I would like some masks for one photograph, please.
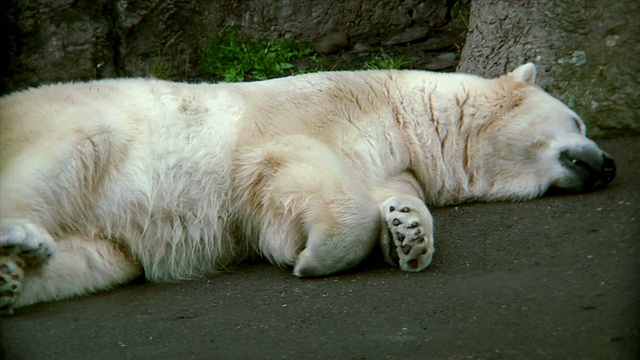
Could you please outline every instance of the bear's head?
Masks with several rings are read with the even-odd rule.
[[[535,64],[529,63],[517,68],[506,76],[491,80],[495,90],[489,98],[489,104],[486,108],[489,128],[482,142],[481,157],[482,178],[489,180],[480,197],[492,199],[518,199],[529,198],[541,195],[553,188],[562,189],[569,192],[580,192],[589,191],[607,184],[612,181],[616,173],[615,163],[607,153],[600,149],[596,143],[586,137],[586,125],[581,118],[567,106],[535,85],[536,69]]]

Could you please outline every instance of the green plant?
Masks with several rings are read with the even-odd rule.
[[[412,61],[406,60],[402,57],[395,59],[382,51],[379,55],[377,55],[372,59],[368,61],[363,64],[364,69],[372,70],[381,69],[399,69],[402,67],[411,63]]]
[[[335,65],[330,69],[327,68],[327,61],[326,57],[320,55],[313,53],[315,54],[310,54],[307,58],[312,66],[305,70],[300,70],[296,72],[296,74],[316,72],[331,70],[335,70]]]
[[[296,73],[292,62],[311,53],[311,49],[300,44],[295,43],[290,39],[275,41],[248,39],[242,35],[239,26],[234,26],[227,30],[211,36],[206,42],[204,46],[198,49],[200,57],[200,70],[223,79],[228,82],[235,82],[247,80],[261,80]]]
[[[453,5],[451,9],[451,17],[455,19],[455,18],[459,18],[463,23],[468,30],[469,26],[470,6],[470,1],[457,0]]]
[[[151,65],[150,74],[153,78],[166,80],[170,78],[173,69],[172,63],[163,58],[159,55],[151,60]]]

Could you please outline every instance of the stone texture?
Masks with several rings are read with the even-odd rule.
[[[349,35],[343,32],[331,32],[333,33],[324,34],[317,37],[313,40],[311,46],[313,50],[320,54],[326,55],[338,53],[342,51],[348,50],[350,47],[350,39]]]
[[[427,37],[429,29],[425,27],[416,27],[407,29],[400,33],[393,36],[387,40],[383,42],[383,45],[388,46],[401,45],[423,40]]]
[[[375,51],[375,50],[371,45],[364,43],[357,43],[353,46],[352,51],[357,54],[365,54],[370,53]]]
[[[453,68],[458,64],[457,57],[456,53],[447,52],[441,54],[437,56],[429,63],[425,67],[426,70],[437,71]]]
[[[640,105],[637,100],[640,93],[640,44],[637,37],[640,32],[640,2],[628,0],[612,1],[592,1],[576,0],[561,2],[549,2],[532,0],[512,2],[489,0],[472,2],[470,28],[457,70],[488,76],[500,75],[527,61],[532,61],[538,64],[539,71],[538,82],[543,88],[575,109],[588,124],[591,137],[625,136],[640,133]]]
[[[101,15],[110,5],[104,2],[60,0],[53,4],[42,1],[25,1],[12,4],[4,3],[0,20],[2,37],[0,53],[2,58],[2,72],[0,76],[1,86],[10,90],[30,85],[67,79],[85,79],[93,77],[112,76],[117,74],[113,61],[115,50],[109,32],[109,19]]]
[[[442,20],[446,12],[446,0],[394,0],[378,1],[362,0],[348,1],[332,0],[328,1],[318,0],[281,0],[279,1],[261,1],[231,2],[236,5],[226,9],[236,18],[240,19],[239,23],[251,35],[256,35],[269,38],[296,37],[300,36],[301,40],[310,40],[318,34],[326,33],[339,30],[354,35],[365,34],[384,35],[392,31],[399,31],[415,23],[422,24],[428,27],[442,25]],[[201,1],[208,4],[207,9],[219,8],[219,1],[210,1]]]

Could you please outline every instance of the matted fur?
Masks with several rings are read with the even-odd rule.
[[[381,246],[386,260],[410,272],[427,268],[434,253],[431,217],[425,204],[444,205],[479,200],[520,200],[541,196],[551,185],[581,191],[593,184],[582,171],[562,161],[564,152],[587,154],[589,165],[601,171],[604,153],[586,137],[583,121],[567,107],[534,85],[535,67],[530,63],[499,79],[484,79],[469,75],[406,71],[328,72],[243,84],[187,84],[145,79],[118,79],[44,86],[5,96],[0,101],[1,238],[0,264],[8,275],[24,270],[24,280],[5,280],[19,285],[0,299],[3,309],[82,294],[126,282],[143,273],[151,281],[175,281],[210,274],[257,255],[283,267],[292,267],[297,276],[319,276],[335,273],[360,263],[376,245]]]

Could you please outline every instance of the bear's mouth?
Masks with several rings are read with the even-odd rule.
[[[612,158],[605,153],[596,151],[590,148],[581,148],[577,149],[566,150],[561,152],[559,158],[562,165],[571,172],[571,180],[565,180],[563,186],[554,186],[570,193],[581,192],[586,192],[600,189],[605,187],[616,177],[616,165]]]

